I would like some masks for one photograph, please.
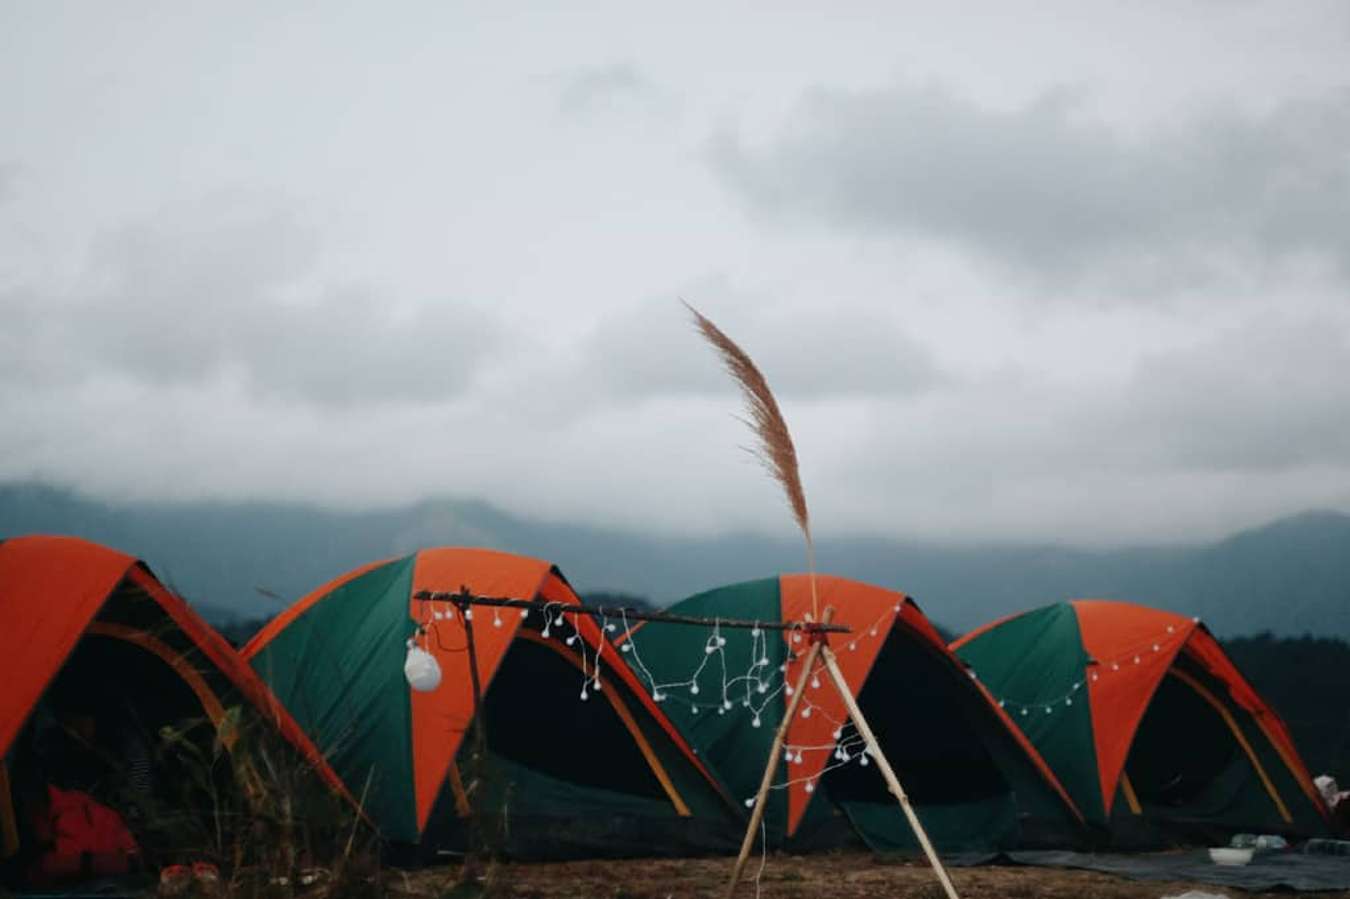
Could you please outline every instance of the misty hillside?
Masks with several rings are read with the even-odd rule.
[[[0,537],[39,532],[72,534],[103,542],[142,557],[161,576],[215,620],[268,615],[320,583],[359,564],[431,545],[478,545],[533,555],[555,561],[580,591],[620,591],[668,602],[716,585],[803,567],[799,542],[737,535],[711,539],[665,539],[513,517],[480,502],[441,500],[378,512],[344,513],[297,505],[205,502],[166,504],[100,502],[40,484],[0,485]],[[818,547],[820,569],[909,592],[943,626],[961,632],[999,615],[1054,601],[1083,596],[1128,599],[1202,617],[1221,636],[1269,631],[1279,634],[1350,635],[1350,515],[1311,511],[1204,546],[1099,551],[1047,546],[944,547],[872,538],[822,539]],[[268,599],[258,588],[285,598]]]

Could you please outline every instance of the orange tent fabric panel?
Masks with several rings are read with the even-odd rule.
[[[429,622],[436,628],[424,645],[437,659],[444,676],[436,690],[428,692],[409,691],[411,697],[414,786],[418,828],[424,828],[456,754],[472,721],[474,700],[463,624],[456,615]],[[457,592],[463,586],[477,596],[534,599],[551,568],[547,562],[493,551],[457,548],[444,548],[419,551],[414,564],[413,595],[420,591]],[[484,696],[522,620],[518,610],[502,609],[496,618],[491,608],[479,606],[472,610],[480,686]],[[427,602],[410,598],[410,618],[425,622],[431,611]],[[559,600],[574,605],[579,601],[573,596]],[[494,619],[503,623],[494,627]]]
[[[53,676],[57,673],[91,621],[135,561],[132,557],[85,541],[67,537],[35,536],[9,539],[0,544],[0,619],[6,623],[0,630],[0,658],[4,658],[7,674],[4,689],[0,691],[0,756],[6,752]],[[58,602],[64,608],[60,615],[51,614],[48,604]]]
[[[902,594],[839,577],[816,575],[816,583],[821,613],[828,607],[836,609],[832,623],[848,626],[853,633],[835,636],[831,643],[845,679],[855,698],[860,691],[891,628],[902,618],[912,627],[926,626],[939,646],[943,644],[921,613]],[[799,746],[834,746],[833,732],[849,719],[844,705],[821,665],[819,670],[814,681],[808,681],[803,703],[788,728],[787,743]],[[814,785],[833,756],[830,749],[803,752],[803,763],[788,770],[793,781],[788,789],[788,835],[795,833],[814,794]],[[785,621],[802,621],[812,610],[811,576],[798,574],[780,577],[781,613]],[[804,657],[808,648],[807,639],[798,632],[782,632],[791,652]],[[801,672],[801,660],[792,660],[785,675],[787,684],[795,684]]]
[[[1074,600],[1083,648],[1098,664],[1097,678],[1087,677],[1103,805],[1109,817],[1119,779],[1139,724],[1162,679],[1196,624],[1181,615],[1117,602],[1098,600]]]

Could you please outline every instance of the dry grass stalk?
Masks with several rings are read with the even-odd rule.
[[[685,306],[693,316],[699,332],[717,351],[726,369],[741,389],[748,416],[744,421],[758,437],[758,446],[749,450],[782,487],[795,520],[805,539],[812,596],[812,617],[818,621],[819,613],[815,574],[815,556],[808,508],[799,472],[796,450],[786,422],[765,377],[745,351],[708,319],[686,302]]]

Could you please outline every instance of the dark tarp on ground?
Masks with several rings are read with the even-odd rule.
[[[1258,853],[1247,866],[1220,866],[1211,861],[1205,849],[1180,852],[1135,854],[1081,853],[1066,851],[1032,851],[1007,853],[1005,857],[1018,864],[1091,870],[1142,881],[1192,882],[1259,892],[1274,890],[1290,890],[1301,892],[1350,890],[1350,857],[1302,853],[1291,851]]]

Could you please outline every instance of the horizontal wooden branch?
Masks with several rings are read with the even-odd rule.
[[[634,608],[565,603],[477,596],[463,587],[455,593],[424,590],[417,592],[412,598],[423,601],[452,603],[462,608],[474,605],[544,611],[578,613],[615,620],[646,621],[698,626],[783,631],[800,631],[807,634],[824,633],[851,633],[847,626],[805,621],[759,621],[691,616],[659,611],[645,611]]]

